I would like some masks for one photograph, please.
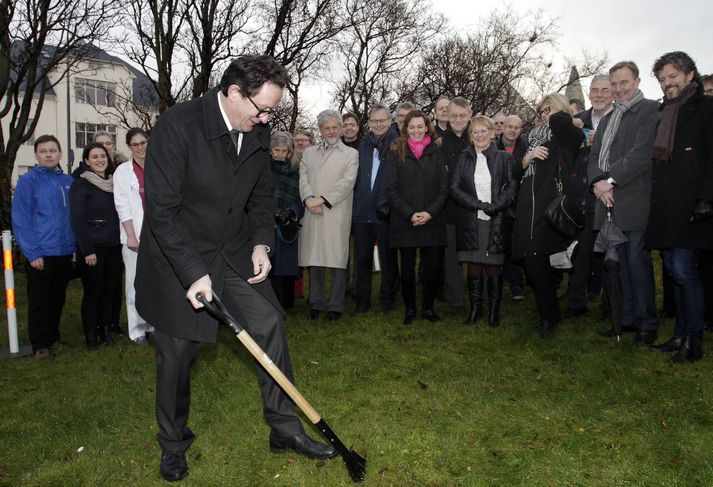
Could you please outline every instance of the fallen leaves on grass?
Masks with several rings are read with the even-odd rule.
[[[417,382],[421,389],[425,390],[429,388],[428,384],[425,383],[419,380],[417,380]]]

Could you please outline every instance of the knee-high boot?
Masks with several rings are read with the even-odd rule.
[[[488,286],[488,299],[489,309],[488,324],[493,327],[497,327],[500,323],[499,317],[500,305],[502,296],[503,280],[502,274],[498,276],[487,276]]]
[[[477,320],[482,317],[483,311],[482,298],[483,282],[480,276],[468,275],[467,280],[467,284],[470,302],[470,311],[464,323],[465,324],[476,324]]]

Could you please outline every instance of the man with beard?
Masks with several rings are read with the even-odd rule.
[[[646,242],[648,247],[661,250],[665,271],[672,277],[676,322],[673,337],[665,343],[653,348],[660,351],[678,351],[671,360],[675,362],[696,361],[702,357],[702,340],[704,320],[704,288],[698,263],[700,251],[713,251],[713,98],[704,96],[702,84],[694,61],[684,52],[668,52],[655,61],[652,71],[658,80],[664,95],[664,101],[660,109],[661,116],[653,149],[653,171],[651,197],[651,208]]]
[[[354,113],[348,112],[342,115],[343,123],[342,138],[342,142],[347,146],[354,149],[357,149],[361,141],[361,136],[358,117]]]
[[[377,210],[385,201],[388,171],[387,164],[387,153],[393,141],[398,137],[399,133],[395,124],[389,125],[389,108],[382,104],[374,104],[369,111],[369,131],[362,139],[359,149],[359,164],[354,193],[354,202],[352,218],[356,258],[357,294],[357,305],[354,311],[355,316],[368,311],[371,305],[373,253],[374,244],[378,242],[379,259],[381,270],[380,305],[383,312],[389,312],[393,307],[399,287],[399,279],[396,250],[390,248],[389,227],[383,216],[379,217]]]
[[[310,309],[307,319],[316,320],[322,312],[326,312],[326,318],[331,321],[339,320],[343,311],[346,287],[347,268],[354,185],[357,174],[358,152],[346,146],[340,139],[343,122],[342,116],[334,110],[325,110],[318,115],[317,121],[322,141],[304,151],[300,165],[300,196],[306,208],[299,244],[299,266],[310,267]],[[327,301],[325,289],[325,269],[330,269],[332,286],[329,301]]]

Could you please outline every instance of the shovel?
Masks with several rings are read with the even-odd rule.
[[[214,293],[212,302],[207,301],[202,294],[198,293],[195,298],[204,305],[209,313],[219,321],[228,325],[235,335],[261,365],[331,444],[335,447],[343,459],[351,479],[355,482],[362,482],[365,477],[366,459],[352,450],[348,450],[342,442],[319,414],[283,373],[244,329],[240,326],[235,318],[229,314],[220,299]]]

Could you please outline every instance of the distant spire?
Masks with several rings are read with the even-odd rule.
[[[565,95],[567,99],[577,98],[583,102],[585,101],[584,95],[578,71],[574,64],[571,69],[567,87],[566,88]]]

